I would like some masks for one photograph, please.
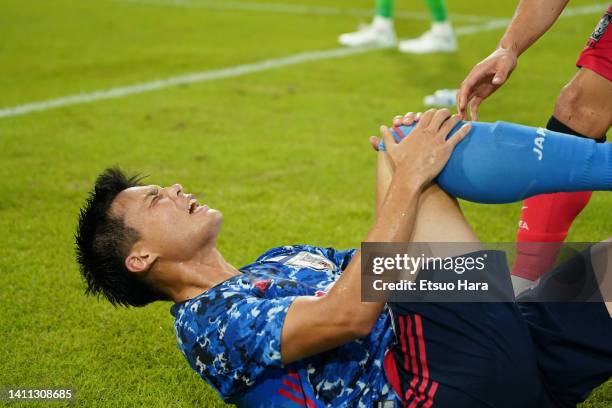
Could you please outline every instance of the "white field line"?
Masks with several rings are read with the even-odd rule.
[[[308,62],[339,58],[365,53],[391,47],[373,47],[369,48],[338,48],[329,50],[309,52],[226,68],[192,73],[126,86],[73,95],[24,104],[12,107],[0,108],[0,118],[17,116],[61,107],[117,98],[154,91],[171,87],[239,76]],[[462,36],[494,30],[504,27],[508,24],[509,19],[498,19],[481,24],[460,27],[456,29],[457,36]],[[594,5],[566,9],[560,18],[564,18],[604,11],[606,4],[592,4]]]
[[[342,16],[372,17],[374,12],[374,8],[370,9],[356,8],[346,8],[326,6],[314,6],[295,4],[269,3],[258,3],[233,1],[211,0],[118,0],[122,2],[149,5],[155,5],[191,8],[201,8],[221,10],[231,10],[261,12],[268,12],[309,15]],[[431,20],[431,15],[426,12],[399,11],[394,13],[394,19],[421,20]],[[451,21],[460,22],[480,22],[496,18],[490,16],[470,15],[450,13],[449,17]]]

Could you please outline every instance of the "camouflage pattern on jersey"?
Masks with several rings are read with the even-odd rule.
[[[263,254],[253,263],[241,268],[242,274],[231,278],[190,300],[175,304],[172,309],[178,346],[194,371],[215,388],[224,400],[243,406],[332,406],[371,407],[378,401],[396,398],[385,378],[382,364],[384,353],[393,336],[388,313],[382,313],[370,335],[321,354],[282,366],[280,349],[282,325],[289,307],[295,298],[302,295],[322,296],[337,279],[354,254],[356,250],[338,251],[334,249],[299,245],[275,248]]]

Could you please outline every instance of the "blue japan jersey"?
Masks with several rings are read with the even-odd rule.
[[[373,407],[380,401],[395,400],[395,395],[385,377],[383,363],[384,354],[393,337],[389,315],[385,312],[381,314],[369,336],[352,341],[329,351],[286,365],[281,364],[281,329],[290,305],[297,296],[323,296],[347,266],[356,250],[340,251],[330,248],[297,245],[280,247],[267,251],[253,263],[241,268],[242,274],[232,277],[192,299],[173,305],[172,311],[178,346],[192,368],[228,402],[247,407],[324,407]]]

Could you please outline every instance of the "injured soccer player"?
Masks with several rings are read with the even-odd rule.
[[[178,184],[166,187],[143,185],[138,178],[128,177],[116,168],[101,173],[81,213],[77,233],[77,256],[89,293],[102,295],[115,305],[142,306],[161,299],[175,302],[171,308],[178,346],[192,369],[226,401],[245,407],[386,407],[390,406],[449,407],[547,407],[575,405],[612,376],[612,320],[603,302],[546,303],[513,301],[487,303],[361,302],[361,251],[286,244],[269,250],[241,269],[226,261],[217,247],[223,217],[221,212],[199,202]],[[378,152],[377,200],[374,221],[362,242],[458,242],[471,244],[475,251],[484,251],[456,201],[434,182],[456,149],[471,138],[469,124],[455,129],[460,120],[445,110],[424,112],[409,136],[396,145],[388,129],[382,129],[387,150]],[[609,245],[583,254],[587,263],[612,255]],[[487,267],[510,277],[505,262],[487,262]],[[404,125],[411,125],[415,116],[400,119]],[[491,259],[502,259],[495,251],[488,251]],[[503,182],[497,188],[503,196]]]

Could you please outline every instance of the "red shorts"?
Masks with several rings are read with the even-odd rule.
[[[576,65],[593,71],[611,81],[612,81],[612,28],[610,28],[612,17],[612,5],[610,5],[607,11],[600,20],[579,57]]]

